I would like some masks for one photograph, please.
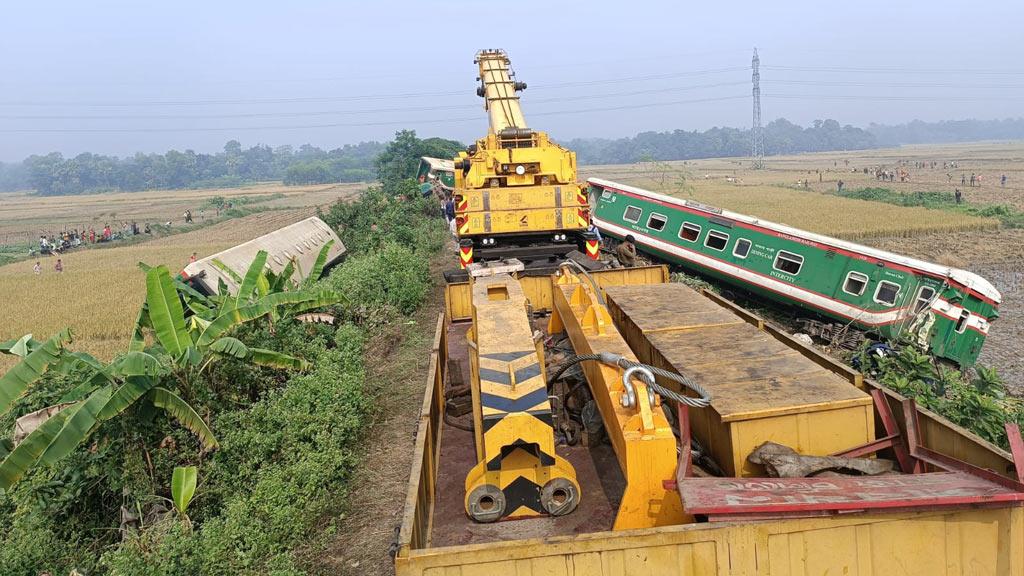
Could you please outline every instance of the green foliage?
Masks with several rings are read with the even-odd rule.
[[[171,489],[172,501],[176,510],[181,517],[186,518],[187,510],[194,496],[196,490],[198,478],[198,468],[194,466],[175,467],[172,478]]]
[[[384,185],[390,186],[402,180],[415,178],[421,157],[425,156],[446,159],[454,158],[464,147],[460,142],[438,138],[419,139],[414,130],[403,130],[396,133],[394,140],[388,144],[385,150],[378,155],[375,161],[378,178]]]
[[[16,486],[0,495],[0,574],[69,573],[73,568],[90,574],[147,575],[268,573],[293,576],[306,573],[293,551],[308,544],[328,518],[343,510],[347,489],[378,383],[366,378],[363,346],[370,321],[414,311],[429,290],[428,261],[446,239],[439,215],[415,194],[415,184],[401,182],[370,193],[352,209],[332,209],[334,227],[371,237],[350,250],[351,257],[333,270],[329,278],[295,287],[288,274],[256,278],[251,294],[223,313],[224,299],[195,294],[170,277],[170,287],[193,315],[180,322],[162,268],[147,269],[154,298],[139,315],[137,335],[128,352],[106,365],[86,355],[64,351],[0,419],[0,430],[9,430],[15,417],[63,401],[73,402],[52,425],[76,440],[50,465],[32,467]],[[167,501],[182,503],[173,470],[200,462],[203,468],[203,494],[187,507],[189,523],[155,513]],[[331,305],[338,307],[339,326],[297,323],[291,315],[298,311]],[[29,354],[44,344],[31,339],[0,343],[0,352]],[[168,340],[184,348],[173,356],[156,334],[155,321]],[[118,528],[123,514],[138,517],[122,538]],[[336,285],[358,298],[359,308],[333,290]],[[218,450],[205,450],[212,440],[212,430],[217,430]],[[308,371],[283,371],[264,367],[308,367]],[[182,325],[188,340],[179,339]]]
[[[836,193],[842,197],[886,203],[902,206],[923,207],[933,209],[955,211],[978,217],[998,219],[1004,227],[1015,228],[1024,228],[1024,212],[1017,210],[1011,206],[1003,205],[973,206],[966,202],[957,205],[954,193],[933,191],[925,192],[913,192],[903,193],[884,188],[864,188],[853,190],[846,190]]]
[[[407,314],[415,310],[422,301],[429,287],[429,264],[408,248],[395,244],[387,244],[380,251],[352,257],[347,261],[346,265],[335,270],[327,280],[327,284],[335,291],[346,294],[353,310],[361,310],[361,319],[381,309],[391,308],[402,314]]]
[[[972,378],[967,374],[934,362],[930,357],[911,346],[903,346],[898,352],[883,356],[868,356],[865,345],[858,353],[862,366],[871,366],[871,375],[884,385],[907,397],[913,398],[919,404],[974,432],[983,438],[1005,448],[1009,447],[1003,423],[1011,421],[1024,425],[1024,401],[1006,395],[1005,384],[995,370],[979,367],[975,369],[976,375]]]
[[[208,187],[234,187],[260,181],[279,180],[287,176],[290,167],[321,163],[332,168],[319,182],[364,181],[374,167],[374,158],[385,148],[381,143],[371,142],[349,145],[329,151],[306,145],[296,150],[289,146],[272,148],[263,144],[244,149],[238,141],[229,141],[221,153],[211,154],[171,150],[164,154],[138,154],[124,158],[86,153],[67,159],[57,151],[43,156],[33,155],[18,165],[17,177],[6,182],[2,174],[7,171],[0,164],[0,188],[15,189],[34,188],[42,195],[82,194],[99,192]]]
[[[414,180],[404,180],[385,187],[370,188],[355,202],[338,202],[320,217],[328,224],[335,228],[351,256],[379,249],[387,242],[396,243],[424,254],[432,254],[440,250],[446,239],[447,233],[436,202],[432,199],[422,197]]]
[[[223,431],[222,446],[208,464],[203,505],[193,516],[198,520],[195,534],[167,527],[152,529],[104,556],[104,561],[119,574],[169,574],[188,565],[195,573],[214,574],[262,573],[282,564],[291,565],[290,551],[304,540],[337,496],[344,493],[346,481],[357,460],[354,446],[361,433],[369,404],[364,388],[365,376],[362,357],[362,332],[353,325],[341,325],[329,341],[317,340],[318,351],[312,372],[293,376],[284,387],[271,391],[246,410],[227,411],[217,418],[214,426]]]
[[[581,164],[608,164],[633,163],[647,160],[677,160],[724,157],[744,157],[750,154],[751,130],[723,127],[717,127],[702,131],[643,132],[633,137],[615,139],[591,138],[574,139],[562,144],[575,151]],[[839,150],[871,149],[878,146],[875,137],[868,131],[848,125],[842,125],[834,119],[816,120],[806,128],[781,118],[768,123],[763,129],[765,153],[770,155]]]

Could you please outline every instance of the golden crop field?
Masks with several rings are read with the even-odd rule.
[[[145,274],[136,266],[139,260],[151,265],[165,264],[172,270],[182,269],[193,251],[203,257],[288,225],[312,214],[312,207],[259,213],[179,235],[174,235],[135,245],[74,251],[61,256],[65,270],[61,275],[54,271],[55,257],[41,258],[43,273],[37,276],[33,272],[34,259],[0,267],[0,290],[4,310],[0,318],[0,341],[31,333],[41,340],[66,327],[70,327],[75,337],[74,348],[84,350],[106,359],[125,349],[137,314],[145,295]],[[0,371],[11,364],[10,358],[0,357]]]
[[[903,147],[892,149],[769,157],[764,170],[752,170],[748,158],[731,158],[584,167],[583,174],[644,187],[679,197],[689,198],[715,206],[816,232],[853,240],[881,237],[901,238],[944,232],[992,231],[999,228],[999,221],[950,211],[900,206],[843,198],[833,195],[840,179],[846,189],[882,187],[903,193],[922,191],[952,191],[946,180],[953,169],[942,171],[942,162],[958,162],[957,188],[961,171],[990,175],[980,187],[963,189],[967,201],[977,205],[1006,203],[1019,204],[1024,196],[1024,172],[1016,161],[1024,152],[1024,145],[975,145]],[[900,166],[903,161],[912,178],[907,182],[879,182],[871,173],[874,169]],[[1008,174],[1008,187],[1002,188],[996,175]],[[925,162],[929,168],[914,169],[915,162]],[[1014,179],[1021,190],[1012,189]]]
[[[958,231],[995,230],[1001,225],[997,219],[980,218],[956,212],[913,207],[903,207],[769,185],[735,185],[727,182],[698,180],[684,187],[665,185],[648,178],[635,178],[630,183],[678,197],[690,199],[740,213],[835,237],[853,240],[883,236],[900,238],[939,232]]]
[[[279,182],[234,188],[185,190],[162,190],[69,196],[40,197],[24,193],[0,193],[0,245],[33,242],[42,234],[56,234],[65,229],[101,229],[106,223],[119,230],[121,222],[158,223],[172,222],[172,228],[183,223],[183,215],[186,209],[191,210],[196,223],[210,222],[218,217],[214,209],[201,207],[211,198],[219,196],[228,201],[244,198],[258,208],[310,207],[329,204],[340,195],[350,193],[362,188],[365,184],[335,184],[300,186],[283,186]]]

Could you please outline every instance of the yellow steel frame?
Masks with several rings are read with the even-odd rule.
[[[643,400],[649,396],[643,382],[635,381],[637,406],[629,408],[623,407],[620,400],[624,390],[620,369],[595,361],[584,361],[583,369],[609,435],[626,482],[626,486],[612,529],[619,530],[675,525],[692,521],[692,517],[684,513],[678,493],[664,488],[663,481],[674,478],[677,464],[677,443],[671,427],[659,405],[652,406]],[[549,323],[549,333],[566,332],[577,354],[608,352],[618,354],[633,361],[637,359],[614,325],[606,307],[600,302],[592,286],[569,272],[557,279],[553,297],[554,310]]]
[[[504,518],[569,513],[579,501],[580,491],[574,468],[569,462],[556,454],[551,406],[548,399],[542,347],[535,342],[527,311],[527,301],[519,281],[506,273],[472,280],[473,323],[470,360],[476,446],[478,463],[467,474],[465,504],[470,516],[483,522]],[[569,501],[568,507],[558,506]],[[552,500],[552,490],[558,497]]]

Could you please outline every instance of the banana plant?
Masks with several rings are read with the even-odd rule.
[[[187,320],[182,300],[191,295],[183,292],[165,266],[147,269],[145,304],[140,311],[128,350],[106,365],[85,353],[69,351],[66,347],[73,337],[68,329],[45,341],[37,341],[30,335],[0,344],[0,352],[20,357],[19,362],[0,378],[0,415],[7,413],[17,401],[50,371],[73,375],[80,381],[60,399],[66,406],[44,422],[15,447],[9,442],[0,443],[0,491],[8,490],[35,466],[53,465],[82,445],[105,422],[124,414],[134,407],[161,409],[195,435],[207,451],[217,448],[217,440],[207,424],[186,399],[212,362],[226,358],[271,367],[303,370],[309,366],[305,360],[275,351],[249,346],[227,333],[235,327],[267,316],[284,307],[303,310],[335,303],[341,298],[332,293],[304,291],[270,293],[259,298],[251,298],[214,316],[215,307],[207,306],[197,299],[206,318],[190,306],[193,313]],[[259,281],[257,277],[250,284],[255,288]]]
[[[171,490],[172,502],[176,511],[189,530],[191,530],[191,522],[187,514],[187,509],[193,498],[197,487],[198,473],[197,467],[193,466],[175,467],[172,477]]]

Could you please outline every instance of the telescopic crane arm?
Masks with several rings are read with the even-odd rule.
[[[510,69],[510,60],[503,50],[483,50],[477,53],[475,61],[479,68],[479,77],[481,84],[477,92],[484,100],[484,106],[489,115],[491,133],[500,134],[510,129],[528,131],[519,100],[518,92],[526,89],[526,83],[514,81],[514,73]]]

